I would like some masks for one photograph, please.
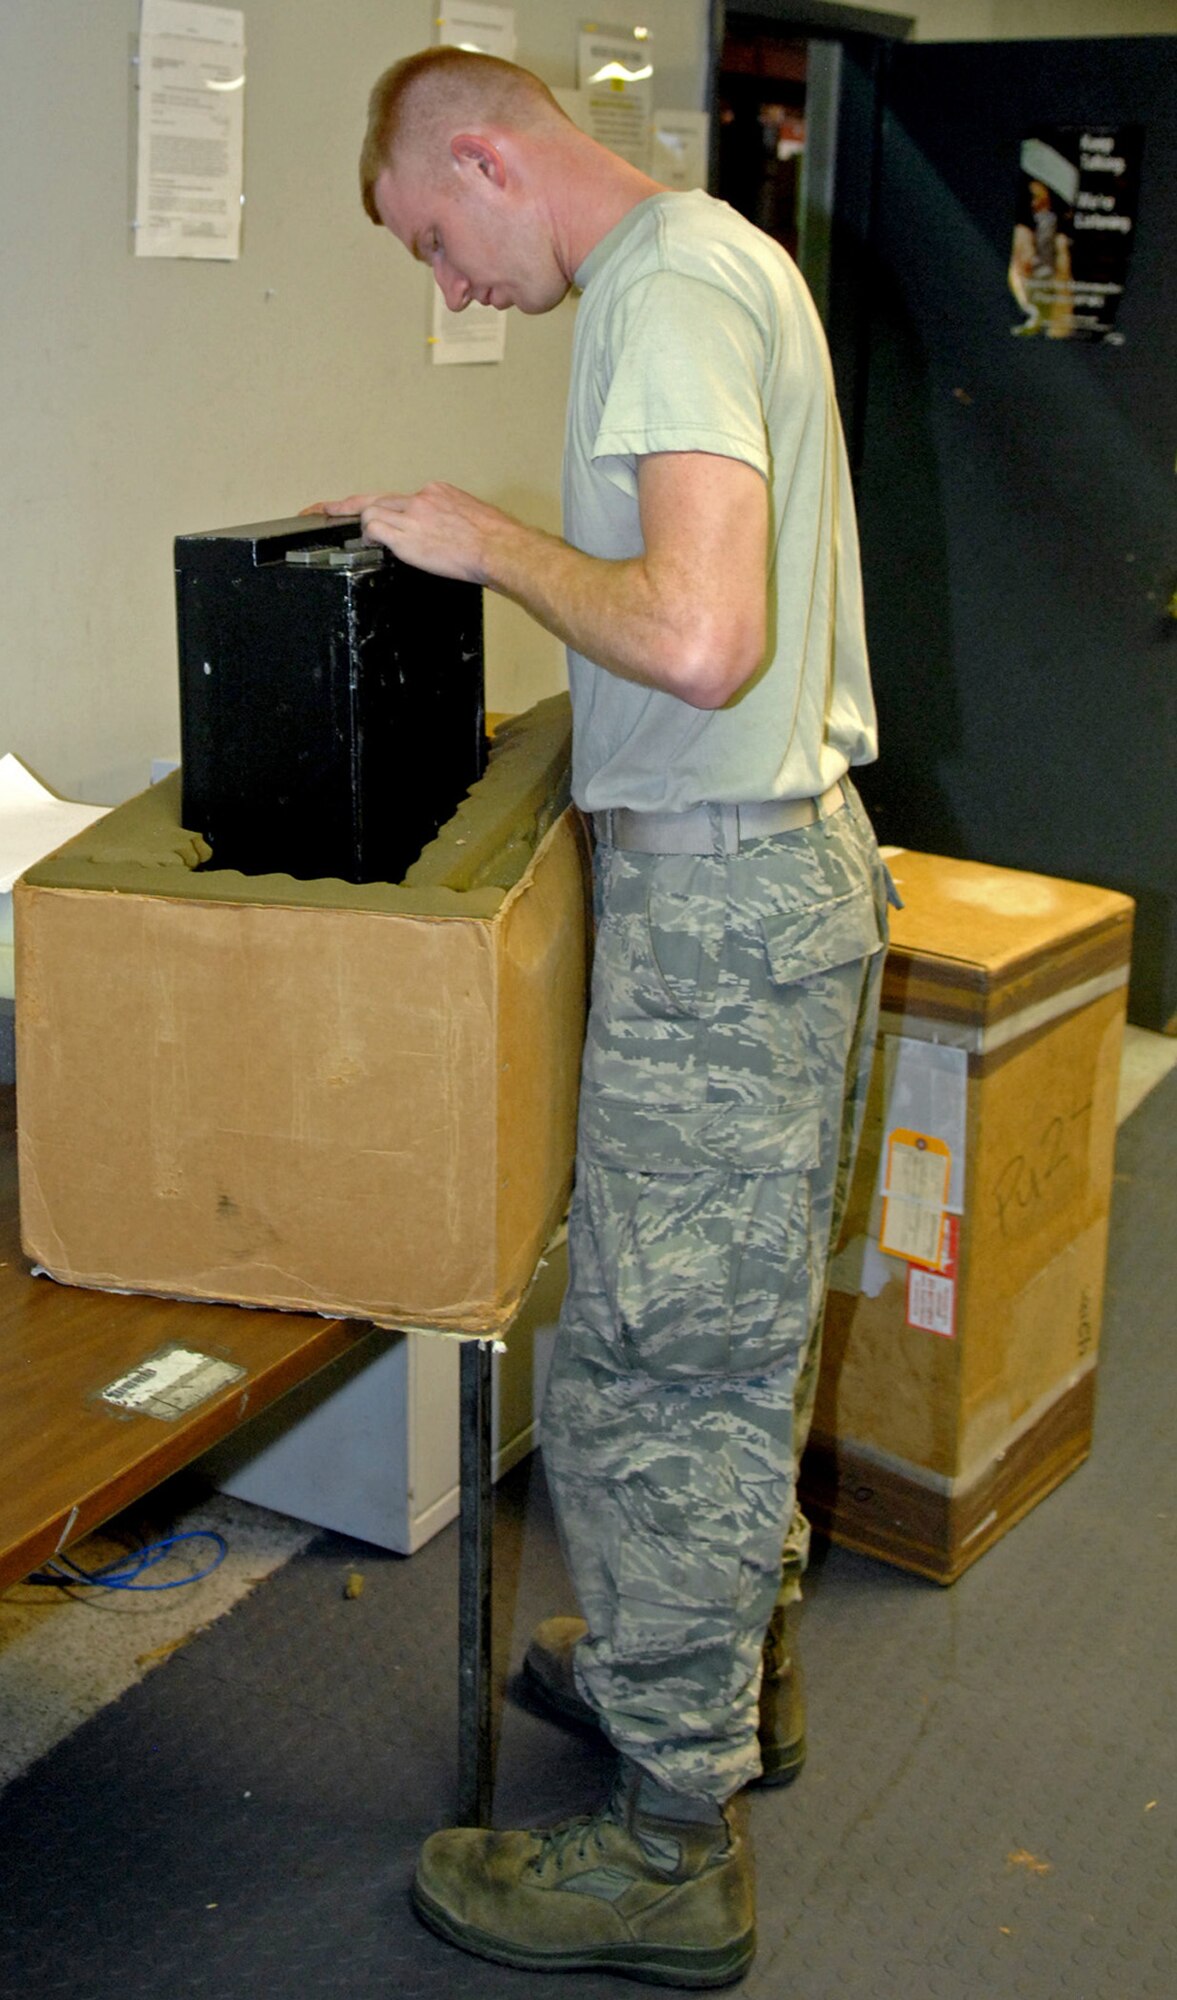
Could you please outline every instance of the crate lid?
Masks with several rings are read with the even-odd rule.
[[[891,942],[884,981],[883,1006],[887,1011],[988,1024],[1014,1015],[1073,989],[1105,990],[1126,981],[1134,906],[1131,898],[1117,891],[1045,875],[904,849],[889,854],[888,863],[905,907],[891,913]]]

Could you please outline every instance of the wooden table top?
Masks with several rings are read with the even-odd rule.
[[[370,1330],[365,1322],[84,1290],[33,1276],[19,1246],[14,1090],[0,1087],[0,1590],[7,1587],[196,1458],[240,1424],[365,1337]],[[102,1390],[170,1343],[226,1360],[246,1373],[186,1413],[170,1420],[102,1402]]]

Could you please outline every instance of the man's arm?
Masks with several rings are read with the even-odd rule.
[[[765,651],[768,545],[768,498],[763,477],[745,462],[709,453],[659,453],[638,460],[638,494],[644,552],[621,561],[593,558],[449,485],[434,483],[411,495],[359,495],[324,505],[326,513],[360,513],[365,536],[421,569],[478,583],[514,600],[565,643],[623,679],[664,690],[701,709],[720,708],[757,672]]]

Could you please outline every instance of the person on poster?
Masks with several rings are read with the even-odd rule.
[[[1073,222],[1061,199],[1042,180],[1031,178],[1026,184],[1029,216],[1015,222],[1009,269],[1009,286],[1027,319],[1017,331],[1023,334],[1045,333],[1048,337],[1065,338],[1070,334],[1073,312],[1073,287],[1071,254]]]
[[[570,1271],[544,1415],[544,1461],[581,1618],[544,1621],[527,1654],[534,1683],[560,1715],[597,1722],[619,1752],[617,1785],[604,1805],[547,1831],[445,1830],[424,1844],[412,1892],[421,1919],[460,1948],[523,1968],[612,1971],[658,1983],[723,1986],[743,1975],[756,1947],[750,1841],[731,1802],[745,1784],[794,1778],[804,1756],[804,1724],[791,1637],[808,1532],[796,1506],[796,1467],[812,1404],[826,1267],[862,1114],[886,929],[887,876],[848,772],[877,754],[852,495],[824,335],[801,277],[783,249],[704,192],[671,192],[575,128],[537,77],[486,56],[439,48],[400,62],[375,85],[360,170],[366,212],[431,268],[451,310],[473,301],[538,315],[580,289],[566,436],[563,539],[540,531],[447,484],[327,502],[406,562],[506,594],[567,644],[573,708],[573,795],[593,824],[598,925],[569,1240]]]

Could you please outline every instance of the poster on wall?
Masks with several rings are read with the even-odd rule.
[[[238,259],[240,251],[243,174],[243,125],[245,66],[244,12],[185,0],[142,0],[138,68],[138,132],[134,250],[136,257]]]
[[[587,99],[590,133],[597,141],[642,170],[648,170],[650,154],[650,127],[653,105],[652,80],[654,75],[650,32],[644,27],[599,27],[592,25],[583,28],[578,37],[578,87]]]
[[[1025,317],[1013,333],[1057,339],[1123,342],[1115,321],[1126,281],[1138,209],[1143,133],[1141,126],[1040,126],[1021,143],[1017,203],[1008,275],[1009,287]]]

